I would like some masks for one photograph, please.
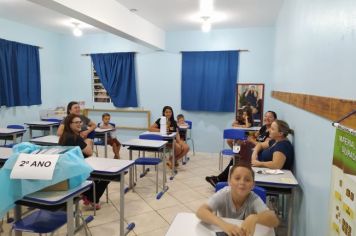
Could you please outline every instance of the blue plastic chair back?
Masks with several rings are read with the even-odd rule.
[[[245,132],[244,130],[236,129],[225,129],[223,133],[223,138],[226,139],[243,140],[247,139],[246,138]]]
[[[95,135],[95,129],[94,131],[90,132],[87,137],[88,138],[90,139],[94,139]]]
[[[25,129],[24,126],[20,125],[8,125],[7,128],[12,129]]]
[[[159,140],[159,141],[163,140],[163,137],[159,135],[153,134],[141,134],[139,137],[139,139],[154,140]]]
[[[252,190],[253,192],[261,198],[264,203],[266,203],[266,190],[264,188],[257,186],[255,186]],[[216,192],[222,189],[227,186],[228,186],[228,182],[218,182],[215,187],[215,192]]]
[[[192,121],[187,120],[185,121],[189,126],[188,130],[189,129],[192,129]]]

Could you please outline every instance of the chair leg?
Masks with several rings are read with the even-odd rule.
[[[195,156],[195,152],[194,141],[195,140],[191,139],[193,150],[193,156]]]
[[[158,193],[158,174],[159,170],[157,167],[156,174],[156,193]],[[155,165],[156,168],[158,165]]]
[[[96,152],[94,153],[96,153],[96,157],[98,157],[98,147],[99,146],[95,145]]]

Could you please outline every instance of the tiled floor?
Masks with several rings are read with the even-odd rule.
[[[218,154],[198,153],[194,156],[190,153],[190,161],[185,165],[181,164],[178,168],[178,173],[173,180],[168,180],[171,172],[167,172],[169,190],[164,194],[160,200],[156,200],[155,185],[155,173],[153,167],[148,175],[143,178],[139,178],[134,192],[130,191],[125,196],[125,222],[128,223],[134,222],[136,226],[133,231],[130,232],[130,236],[136,235],[143,236],[156,236],[165,235],[176,214],[180,212],[195,212],[200,205],[206,201],[208,197],[214,193],[214,188],[205,181],[205,176],[210,175],[218,174]],[[88,224],[93,236],[119,235],[119,183],[113,182],[109,184],[109,203],[106,203],[105,193],[101,199],[101,208],[97,213],[94,220]],[[93,214],[93,211],[82,206],[82,211],[84,215],[88,215]],[[121,151],[121,157],[128,160],[128,152],[124,147]],[[64,236],[67,228],[62,228],[54,234]],[[9,224],[4,223],[5,234],[8,236]],[[162,167],[160,167],[160,184],[162,177]],[[103,150],[99,148],[99,155],[103,155]],[[76,235],[84,235],[83,229]],[[111,150],[109,150],[109,157],[113,157]],[[224,166],[230,161],[226,158]],[[128,184],[128,176],[124,179]],[[138,168],[139,172],[143,168]],[[25,233],[22,235],[31,235]]]
[[[150,236],[156,236],[165,235],[176,214],[180,212],[194,212],[214,191],[213,187],[208,184],[205,180],[205,176],[218,173],[218,154],[196,153],[194,157],[191,153],[190,160],[185,166],[181,164],[178,168],[178,173],[173,180],[168,180],[171,172],[167,170],[167,177],[169,189],[160,200],[156,200],[155,185],[155,172],[153,167],[148,175],[143,178],[138,178],[137,184],[135,188],[135,192],[130,191],[125,196],[125,223],[134,222],[136,226],[129,235]],[[109,186],[109,203],[106,203],[105,193],[101,199],[101,208],[97,213],[94,220],[88,224],[93,236],[114,235],[119,235],[119,183],[113,182]],[[124,159],[128,159],[128,151],[123,148],[120,155]],[[82,206],[82,211],[84,215],[89,215],[94,212]],[[62,228],[54,234],[56,235],[65,235],[66,229]],[[8,235],[9,225],[4,223],[5,234]],[[160,182],[162,178],[162,167],[160,167]],[[103,154],[103,150],[99,148],[99,155]],[[109,157],[114,155],[109,149]],[[76,235],[84,235],[83,231]],[[128,175],[125,180],[128,184]],[[138,171],[143,170],[139,166]],[[32,235],[24,233],[23,235]]]

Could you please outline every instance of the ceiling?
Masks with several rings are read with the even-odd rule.
[[[166,31],[196,30],[200,30],[201,21],[198,15],[199,5],[199,0],[115,0],[119,3],[129,9],[137,9],[135,14],[147,20]],[[224,13],[223,20],[218,20],[212,23],[212,28],[217,29],[247,27],[265,27],[274,25],[280,8],[284,0],[215,0],[214,8],[217,13]],[[24,0],[0,0],[0,18],[6,19],[54,32],[66,34],[71,34],[71,22],[76,21],[75,19],[69,17],[31,2]],[[104,31],[86,24],[81,24],[84,33],[98,33]]]

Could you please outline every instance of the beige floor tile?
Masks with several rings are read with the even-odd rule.
[[[169,225],[161,216],[154,211],[151,212],[145,213],[140,215],[136,215],[131,217],[127,217],[126,221],[130,222],[134,222],[136,226],[134,229],[135,234],[140,234],[148,232],[159,229],[164,227],[168,227]]]
[[[179,202],[184,203],[189,202],[203,198],[205,197],[203,195],[192,190],[187,190],[189,191],[177,191],[173,193],[172,192],[172,196],[178,200]]]
[[[184,203],[184,205],[188,207],[192,212],[196,212],[201,205],[207,202],[207,198],[203,198],[189,202]]]
[[[169,227],[167,226],[168,227],[164,227],[159,229],[144,233],[137,235],[140,236],[164,236],[167,232]]]
[[[158,210],[157,209],[158,214],[160,214],[165,220],[171,224],[177,214],[181,212],[192,212],[190,209],[182,204],[178,205],[177,205],[170,207]]]
[[[132,201],[125,203],[125,218],[137,215],[144,213],[153,211],[153,207],[152,209],[144,200],[135,200],[137,201]]]
[[[161,209],[169,207],[180,204],[180,202],[178,201],[167,192],[158,200],[157,201],[156,197],[152,198],[145,198],[144,200],[155,210]]]

